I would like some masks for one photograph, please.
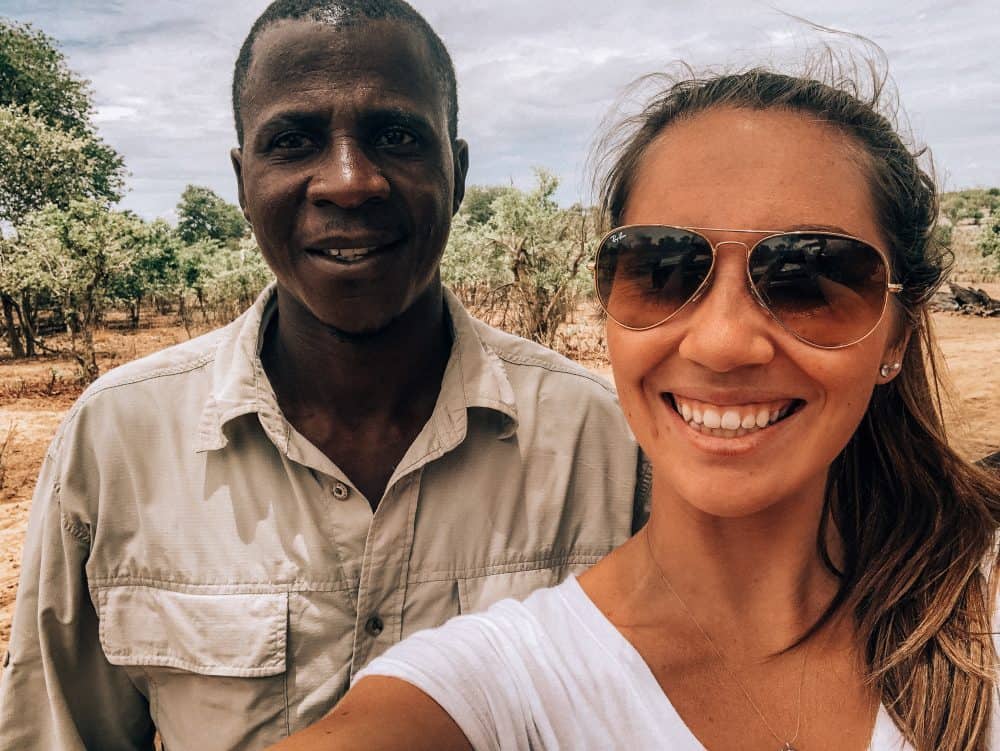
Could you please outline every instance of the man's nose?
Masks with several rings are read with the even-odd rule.
[[[746,274],[746,249],[735,245],[717,252],[716,264],[709,287],[695,303],[686,319],[686,327],[678,349],[679,355],[716,372],[730,372],[742,367],[766,364],[773,359],[775,352],[772,334],[776,325],[767,313],[757,303],[750,289]]]
[[[379,168],[371,159],[357,139],[343,136],[332,141],[310,182],[307,191],[307,198],[316,205],[332,204],[345,209],[356,209],[369,201],[387,199],[390,192],[389,183]]]

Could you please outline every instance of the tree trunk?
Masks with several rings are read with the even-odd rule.
[[[130,323],[132,329],[137,329],[139,326],[140,313],[141,309],[142,296],[138,295],[132,302],[130,310]]]
[[[90,383],[97,379],[100,373],[96,360],[96,352],[94,346],[93,331],[96,326],[99,312],[94,298],[95,292],[92,284],[85,291],[81,305],[83,314],[79,327],[82,344],[82,351],[80,355],[80,364],[82,372],[82,377],[85,383]]]
[[[8,343],[14,359],[25,358],[25,351],[22,342],[21,335],[14,321],[14,310],[15,304],[12,298],[5,293],[0,293],[0,301],[2,301],[4,320]]]
[[[37,315],[28,292],[24,292],[21,297],[21,301],[19,309],[19,316],[21,320],[23,333],[25,341],[27,356],[32,357],[36,356],[37,326],[36,319]]]
[[[178,301],[178,314],[189,338],[190,339],[192,335],[192,323],[191,318],[186,301],[186,295],[183,291],[179,296]]]

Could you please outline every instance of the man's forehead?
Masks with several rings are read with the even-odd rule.
[[[408,87],[436,89],[434,69],[426,40],[410,27],[390,19],[359,19],[352,16],[349,21],[329,23],[312,19],[286,19],[276,22],[260,33],[255,41],[243,97],[248,102],[253,99],[258,89],[292,85],[301,80],[312,85],[330,84],[343,85],[358,80],[382,78],[405,80]]]

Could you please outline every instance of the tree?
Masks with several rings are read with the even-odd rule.
[[[152,295],[172,296],[179,272],[179,256],[183,245],[172,228],[160,218],[148,224],[129,212],[123,212],[124,219],[122,230],[127,233],[122,239],[130,255],[129,263],[123,266],[120,272],[110,277],[109,300],[127,306],[132,327],[138,327],[141,308],[144,299]]]
[[[179,219],[177,230],[180,237],[185,243],[194,243],[206,240],[235,244],[248,233],[249,226],[240,209],[236,206],[226,201],[209,188],[200,186],[187,185],[176,208]]]
[[[465,193],[460,212],[470,225],[485,225],[493,215],[493,205],[496,199],[514,188],[502,186],[470,186]]]
[[[66,208],[70,197],[102,199],[109,204],[119,200],[124,183],[124,168],[122,158],[98,137],[91,121],[92,108],[89,84],[71,71],[53,39],[29,26],[0,19],[0,109],[4,114],[5,136],[12,135],[19,139],[19,149],[9,145],[0,157],[0,173],[6,173],[0,189],[5,194],[0,200],[0,218],[16,225],[23,216],[50,203]],[[74,171],[48,164],[61,146],[65,146]],[[15,177],[31,176],[38,169],[48,180],[36,176],[24,187]],[[25,193],[19,200],[10,196],[18,193]]]
[[[121,277],[129,275],[138,256],[135,250],[141,231],[137,226],[138,219],[125,213],[109,211],[99,200],[72,200],[66,209],[51,205],[26,217],[20,228],[18,239],[7,246],[8,252],[3,264],[6,284],[14,286],[17,291],[29,290],[47,294],[60,302],[71,337],[70,354],[78,361],[83,381],[92,381],[99,375],[93,336],[103,311]]]
[[[33,105],[43,112],[46,123],[62,130],[83,134],[90,131],[89,119],[91,111],[90,96],[86,81],[75,76],[69,69],[62,54],[58,49],[55,40],[30,26],[0,19],[0,104],[23,110]]]
[[[0,105],[0,217],[16,226],[30,213],[50,204],[65,208],[71,200],[84,198],[107,199],[112,198],[96,186],[94,173],[103,167],[94,159],[88,138],[53,126],[37,115],[34,107],[22,111]]]
[[[88,83],[71,72],[53,39],[29,26],[0,19],[0,221],[17,228],[28,215],[50,204],[65,210],[74,199],[93,199],[108,205],[120,199],[124,181],[124,168],[122,158],[98,137],[90,119],[92,112]],[[9,287],[0,286],[0,296],[8,342],[15,357],[31,353],[33,345],[26,319],[31,316],[23,309],[30,301],[16,299]],[[14,313],[19,315],[21,326],[16,325]],[[0,252],[10,253],[10,249],[0,248]]]
[[[481,224],[462,213],[457,217],[442,265],[442,277],[477,314],[507,329],[548,346],[554,346],[560,328],[573,312],[589,285],[585,262],[596,243],[596,216],[592,210],[577,206],[561,209],[554,199],[559,180],[543,170],[536,170],[536,187],[528,193],[511,188],[499,190],[485,213],[489,217]]]

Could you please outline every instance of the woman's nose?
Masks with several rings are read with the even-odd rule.
[[[689,308],[681,321],[685,327],[678,350],[680,356],[716,372],[729,372],[743,367],[765,364],[774,358],[773,329],[776,325],[756,301],[750,289],[746,271],[746,247],[741,243],[722,243],[722,248],[717,247],[715,268],[709,286]]]

